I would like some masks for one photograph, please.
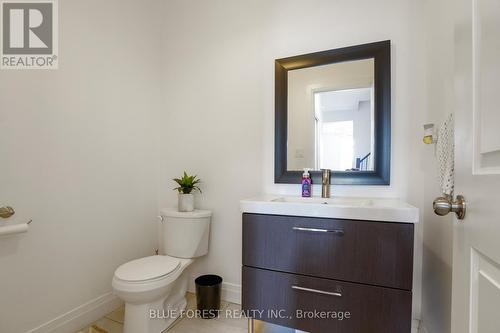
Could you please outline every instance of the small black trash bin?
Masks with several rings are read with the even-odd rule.
[[[195,279],[196,291],[197,308],[200,312],[200,315],[205,319],[211,319],[217,317],[218,313],[218,310],[220,310],[221,296],[221,287],[223,279],[219,276],[215,275],[202,275]]]

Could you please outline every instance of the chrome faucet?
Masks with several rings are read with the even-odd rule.
[[[331,170],[329,169],[321,169],[322,173],[322,198],[330,198],[330,186]]]

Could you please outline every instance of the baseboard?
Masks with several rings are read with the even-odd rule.
[[[83,328],[119,307],[123,302],[110,292],[109,292],[75,308],[62,315],[27,332],[28,333],[62,333],[75,332]]]
[[[233,303],[240,304],[241,304],[241,285],[226,282],[222,282],[222,294],[221,296],[222,300]],[[188,291],[194,293],[195,293],[195,286],[194,279],[190,279],[190,283],[188,287]]]
[[[420,321],[419,333],[429,333],[429,331],[427,330],[423,321]]]
[[[228,302],[239,304],[241,304],[241,285],[239,285],[231,283],[223,283],[222,288],[222,299]]]
[[[411,332],[414,333],[418,333],[420,328],[420,321],[421,320],[413,318],[415,319],[412,320],[412,327]]]

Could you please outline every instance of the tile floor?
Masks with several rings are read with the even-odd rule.
[[[222,301],[222,310],[221,317],[209,320],[198,318],[180,318],[168,329],[162,333],[222,333],[248,333],[248,320],[245,318],[230,318],[225,316],[227,310],[236,310],[228,313],[236,313],[241,309],[239,305]],[[122,306],[89,326],[89,327],[76,333],[123,333],[124,310],[124,306]],[[192,310],[196,308],[195,294],[187,293],[187,309]]]

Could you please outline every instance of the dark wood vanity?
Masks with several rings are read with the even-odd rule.
[[[287,216],[243,213],[242,308],[254,318],[267,322],[313,333],[331,332],[342,333],[410,333],[412,318],[412,290],[414,225],[410,223],[363,221],[326,218]],[[344,319],[339,318],[340,311]]]
[[[298,330],[314,333],[410,333],[412,320],[412,294],[414,223],[418,222],[418,210],[406,203],[380,200],[362,200],[356,203],[340,198],[319,200],[312,198],[274,198],[264,196],[258,199],[242,200],[243,228],[242,308],[252,318],[289,328],[279,332]],[[383,41],[277,59],[275,65],[275,183],[301,183],[303,175],[302,169],[312,169],[312,184],[325,184],[320,169],[332,170],[331,183],[343,185],[390,185],[391,131],[391,41]],[[366,167],[360,167],[360,161],[367,158]]]

